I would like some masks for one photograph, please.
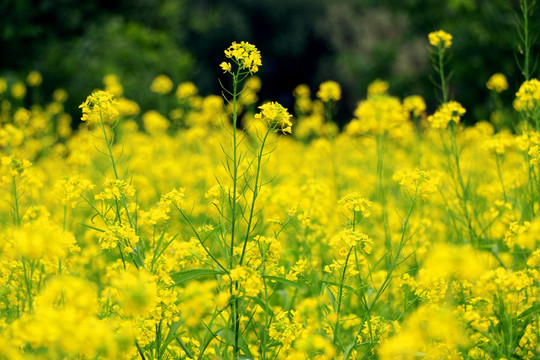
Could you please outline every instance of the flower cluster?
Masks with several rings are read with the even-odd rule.
[[[166,94],[170,93],[173,87],[173,83],[169,77],[165,75],[161,75],[157,76],[153,81],[151,85],[151,91],[155,93],[164,94]]]
[[[351,210],[355,212],[359,213],[364,217],[368,217],[372,214],[369,209],[372,206],[373,202],[367,199],[359,194],[354,192],[347,195],[340,200],[340,202],[346,210]]]
[[[256,73],[262,64],[261,56],[259,50],[253,45],[247,42],[242,41],[241,43],[233,42],[229,48],[225,50],[225,56],[233,61],[242,69],[246,70],[252,74]],[[231,64],[227,62],[222,62],[220,66],[224,72],[230,72],[232,68]]]
[[[433,128],[440,128],[445,129],[451,121],[457,124],[460,122],[461,117],[465,114],[466,110],[459,103],[455,101],[451,101],[441,105],[433,115],[428,116],[427,120]]]
[[[538,105],[540,101],[540,81],[536,79],[532,79],[523,83],[516,94],[516,98],[514,104],[515,109],[519,111],[531,111],[535,109]]]
[[[491,76],[488,80],[486,84],[486,87],[490,90],[492,90],[498,93],[499,93],[507,89],[508,89],[508,85],[507,80],[504,74],[500,73],[496,73]]]
[[[260,119],[264,122],[268,124],[271,129],[278,129],[285,133],[291,133],[292,125],[291,119],[292,115],[289,114],[286,108],[285,108],[280,104],[276,102],[267,102],[258,108],[262,111],[256,114],[254,118]]]
[[[429,33],[428,37],[429,39],[429,43],[433,46],[443,48],[447,48],[451,47],[452,43],[452,35],[442,30],[440,30],[433,32]]]
[[[328,81],[321,83],[321,84],[316,96],[324,102],[333,101],[337,101],[341,99],[341,87],[337,82],[333,81]]]
[[[278,103],[259,103],[260,79],[250,76],[256,69],[258,51],[242,42],[227,50],[232,65],[236,96],[200,95],[195,84],[156,80],[157,100],[166,100],[170,111],[143,110],[135,101],[125,98],[120,78],[110,73],[103,80],[106,91],[94,92],[82,106],[85,121],[97,124],[71,129],[66,100],[69,94],[59,89],[47,106],[26,106],[31,100],[19,101],[27,86],[38,86],[38,78],[15,82],[0,80],[0,359],[258,359],[527,359],[538,359],[538,299],[540,295],[540,142],[537,79],[524,83],[517,97],[523,113],[514,113],[503,97],[492,94],[499,110],[500,123],[459,124],[466,110],[457,102],[446,102],[428,119],[425,101],[417,95],[402,99],[388,94],[388,83],[378,79],[368,87],[368,97],[359,101],[352,120],[342,130],[328,119],[330,106],[339,99],[339,84],[324,82],[315,97],[306,84],[295,88],[295,118]],[[487,84],[495,93],[508,85],[495,76]],[[448,39],[437,34],[434,40],[441,56]],[[290,132],[293,122],[296,130],[291,136],[276,136],[273,131]],[[503,129],[503,124],[518,121],[511,129]]]
[[[82,109],[83,116],[82,114],[81,120],[90,123],[88,124],[110,123],[115,121],[119,111],[116,108],[116,101],[112,93],[105,91],[97,91],[88,96],[87,99],[78,107]]]

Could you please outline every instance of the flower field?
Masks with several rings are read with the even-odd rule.
[[[513,115],[519,122],[509,129],[487,120],[465,127],[466,109],[449,96],[447,62],[452,43],[451,35],[441,31],[428,34],[442,102],[429,114],[421,95],[397,99],[381,79],[369,85],[367,98],[359,101],[353,118],[342,130],[332,121],[342,93],[338,83],[325,81],[313,95],[305,84],[294,89],[295,109],[287,109],[275,102],[261,102],[257,95],[262,83],[255,75],[265,60],[254,45],[244,42],[231,44],[221,60],[223,95],[200,96],[194,83],[173,84],[164,74],[155,79],[150,90],[160,96],[156,109],[142,113],[138,104],[124,97],[121,81],[113,75],[105,76],[102,89],[93,93],[80,105],[82,124],[74,131],[63,104],[69,94],[57,89],[48,105],[24,107],[23,100],[42,83],[39,73],[31,73],[25,84],[0,81],[0,359],[533,359],[539,356],[540,232],[540,82],[526,74],[515,98]],[[509,87],[503,74],[495,74],[486,84],[495,99]]]

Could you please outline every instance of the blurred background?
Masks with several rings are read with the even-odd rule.
[[[128,1],[90,0],[0,0],[0,75],[12,82],[24,78],[32,69],[42,73],[41,100],[48,101],[55,88],[65,88],[70,95],[66,107],[77,120],[80,116],[78,106],[92,90],[103,87],[103,75],[116,73],[124,86],[125,96],[138,102],[143,110],[156,108],[156,95],[149,90],[152,81],[158,74],[166,74],[177,84],[184,81],[193,81],[203,95],[221,93],[217,78],[223,76],[218,64],[224,60],[223,51],[233,41],[248,41],[256,45],[262,53],[263,65],[258,74],[262,81],[260,99],[276,100],[293,109],[292,91],[298,84],[307,83],[314,94],[322,81],[335,80],[342,84],[343,94],[337,119],[341,125],[349,121],[358,101],[365,97],[368,84],[377,78],[389,81],[391,94],[402,97],[417,94],[425,98],[430,112],[436,108],[437,100],[436,88],[430,80],[435,74],[431,65],[427,34],[432,31],[443,29],[454,36],[449,67],[452,71],[451,96],[466,106],[468,123],[489,118],[491,104],[485,83],[493,73],[500,72],[507,76],[510,88],[502,94],[504,102],[510,105],[523,78],[516,63],[520,59],[516,15],[519,10],[519,0],[450,0],[446,1],[406,0],[134,0]],[[538,12],[533,12],[531,22],[536,35],[540,27]]]

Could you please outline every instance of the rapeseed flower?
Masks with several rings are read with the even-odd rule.
[[[447,48],[451,47],[452,43],[452,35],[442,30],[437,30],[439,31],[432,32],[428,34],[429,41],[432,46],[443,48]]]
[[[514,108],[518,111],[531,111],[537,107],[540,101],[540,81],[536,79],[532,79],[523,83],[516,94],[516,99],[514,103]]]
[[[169,77],[165,75],[162,74],[155,77],[151,85],[151,91],[156,93],[163,94],[169,94],[173,87],[173,83]]]
[[[106,123],[110,123],[115,121],[119,111],[116,108],[116,101],[112,93],[105,91],[97,91],[93,93],[78,107],[82,109],[83,116],[82,114],[81,120],[91,124],[98,124],[101,122]]]
[[[427,120],[433,128],[439,128],[446,129],[448,125],[451,121],[457,124],[460,122],[461,117],[465,114],[466,110],[459,103],[455,101],[450,101],[450,102],[442,104],[433,115],[428,116]]]
[[[27,82],[28,86],[32,87],[36,87],[40,85],[42,82],[42,74],[37,71],[32,71],[28,74],[27,78]]]
[[[508,85],[507,80],[504,74],[500,73],[497,73],[492,75],[489,79],[486,84],[486,87],[490,90],[497,91],[495,92],[499,93],[507,89],[508,89]]]
[[[317,93],[317,97],[324,102],[333,101],[337,101],[341,99],[341,87],[337,82],[333,81],[326,81],[321,84]]]
[[[267,124],[272,129],[280,130],[285,133],[291,133],[292,125],[291,119],[292,115],[289,114],[286,108],[276,102],[268,102],[258,108],[262,111],[259,113],[255,114],[255,118],[260,119]]]
[[[241,43],[233,42],[229,48],[225,50],[225,56],[235,62],[240,68],[248,71],[252,74],[256,73],[262,64],[261,56],[259,50],[253,45],[247,42],[242,41]],[[224,72],[231,71],[231,64],[224,62],[220,64],[220,66]]]

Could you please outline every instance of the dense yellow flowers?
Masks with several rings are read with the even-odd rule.
[[[68,93],[57,89],[50,105],[25,108],[15,99],[0,115],[0,359],[276,359],[328,360],[339,359],[538,359],[538,299],[540,295],[540,133],[534,128],[538,119],[538,80],[525,81],[516,96],[522,112],[511,115],[524,121],[510,132],[484,121],[468,127],[461,123],[466,110],[456,101],[443,102],[433,114],[421,96],[395,97],[382,79],[369,84],[367,98],[359,101],[352,120],[340,131],[328,111],[341,97],[339,84],[325,81],[314,96],[306,84],[294,88],[294,116],[278,102],[259,102],[260,79],[252,76],[261,64],[260,54],[252,44],[235,42],[225,53],[229,61],[221,65],[236,85],[236,96],[201,95],[193,82],[175,83],[158,76],[153,92],[168,96],[168,111],[145,109],[124,96],[120,78],[110,74],[103,79],[105,91],[97,90],[80,106],[85,125],[73,130],[64,108]],[[447,33],[434,33],[432,42],[442,51],[452,43]],[[502,78],[492,77],[487,86],[495,92],[504,89]],[[15,85],[0,81],[0,91],[10,100]]]
[[[515,109],[519,111],[524,111],[526,110],[531,111],[535,109],[538,105],[540,101],[540,81],[536,79],[532,79],[523,83],[516,94],[516,100],[514,104]]]

